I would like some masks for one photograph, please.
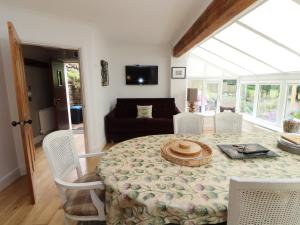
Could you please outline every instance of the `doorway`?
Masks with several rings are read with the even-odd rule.
[[[32,122],[34,141],[35,145],[40,145],[44,137],[51,132],[58,130],[72,129],[74,132],[76,143],[79,147],[79,152],[85,152],[84,123],[82,90],[80,68],[80,64],[79,51],[75,49],[64,49],[32,45],[22,45],[22,49],[24,61],[26,82],[27,84],[29,107],[32,118]]]

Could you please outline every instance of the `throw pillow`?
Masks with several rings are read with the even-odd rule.
[[[143,106],[137,105],[137,118],[152,118],[152,105]]]

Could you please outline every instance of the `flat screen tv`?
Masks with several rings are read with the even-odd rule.
[[[135,65],[133,66],[127,66],[125,67],[126,71],[126,85],[157,85],[158,83],[158,66]]]

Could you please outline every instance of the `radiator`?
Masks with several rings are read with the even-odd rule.
[[[42,135],[45,135],[49,133],[54,130],[55,130],[56,126],[55,114],[55,110],[54,107],[50,107],[42,109],[39,111],[39,115],[40,127],[41,127],[40,132]]]

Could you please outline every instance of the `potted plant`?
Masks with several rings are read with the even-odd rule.
[[[298,133],[300,129],[300,111],[296,112],[294,112],[290,114],[290,118],[284,121],[283,122],[283,128],[284,132],[291,133]]]

